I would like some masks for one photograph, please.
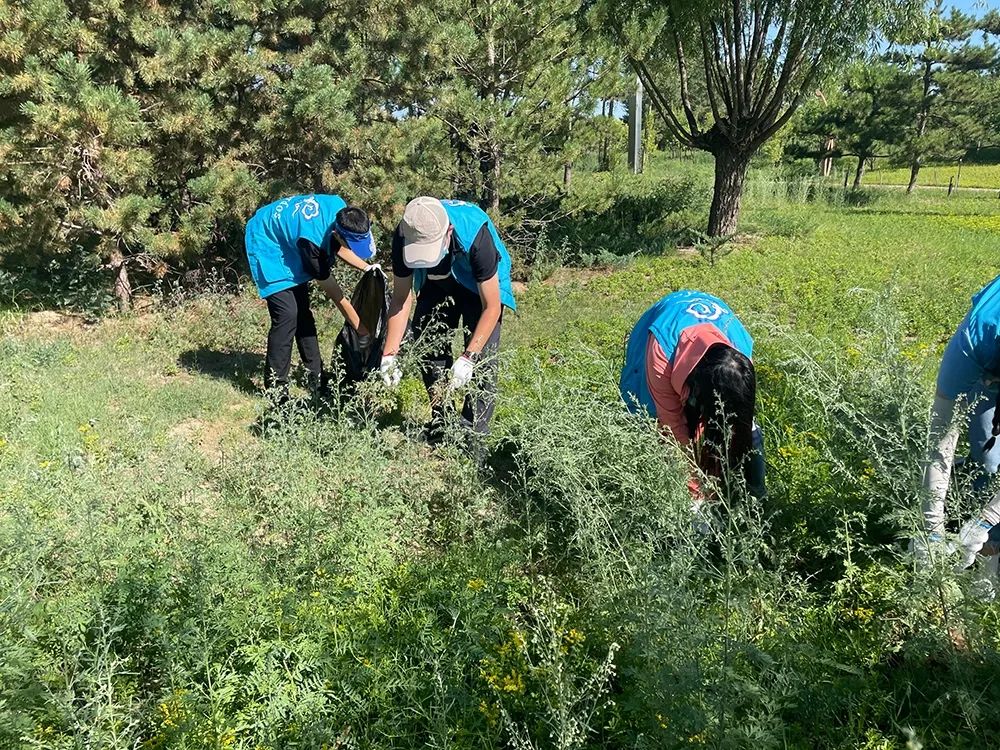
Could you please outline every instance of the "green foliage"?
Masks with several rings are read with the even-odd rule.
[[[621,69],[615,52],[578,30],[579,0],[530,5],[499,0],[487,3],[451,2],[305,3],[295,0],[266,4],[194,2],[88,4],[58,0],[34,0],[0,10],[0,243],[7,268],[40,268],[70,247],[82,247],[109,267],[116,297],[126,305],[133,293],[131,274],[144,283],[204,261],[233,263],[242,270],[243,223],[264,200],[295,191],[337,192],[368,209],[385,231],[391,228],[404,201],[419,193],[470,197],[495,210],[502,199],[523,216],[541,199],[553,199],[562,165],[579,157],[589,136],[595,98],[616,95]]]
[[[455,444],[433,451],[407,437],[422,408],[412,378],[398,398],[369,383],[353,406],[322,417],[297,404],[263,435],[254,432],[266,315],[252,296],[196,295],[161,310],[89,324],[20,314],[0,321],[0,747],[216,748],[367,747],[570,748],[983,746],[997,731],[998,605],[976,599],[972,579],[942,569],[916,575],[900,550],[912,527],[932,380],[941,349],[979,287],[1000,270],[991,256],[998,210],[993,199],[884,196],[867,207],[835,205],[776,182],[770,170],[753,178],[747,217],[759,234],[712,264],[696,255],[644,255],[615,272],[530,286],[505,327],[502,390],[486,474],[480,476]],[[714,506],[707,536],[690,527],[685,459],[658,439],[653,423],[625,414],[615,393],[623,335],[647,304],[681,286],[723,295],[754,332],[770,494],[762,504],[735,493]],[[663,196],[653,176],[686,169],[684,179],[704,179],[704,164],[653,163],[649,196]],[[328,305],[316,305],[323,339],[340,324]]]

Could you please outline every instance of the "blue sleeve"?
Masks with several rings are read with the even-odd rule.
[[[960,394],[972,394],[979,390],[984,380],[985,372],[975,355],[974,348],[970,339],[967,326],[963,324],[956,332],[945,349],[937,380],[937,389],[940,395],[955,401]]]

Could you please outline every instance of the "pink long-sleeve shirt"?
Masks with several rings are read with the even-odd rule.
[[[692,371],[702,359],[710,347],[716,344],[732,345],[728,338],[711,323],[704,323],[686,328],[682,331],[674,353],[674,363],[669,360],[653,334],[649,334],[646,351],[646,372],[647,384],[656,408],[656,416],[662,430],[669,430],[681,445],[687,445],[693,439],[683,410],[690,393],[686,382]],[[701,497],[700,487],[693,477],[689,482],[689,488],[696,497]]]

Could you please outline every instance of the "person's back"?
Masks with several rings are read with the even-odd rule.
[[[308,283],[315,280],[327,295],[339,308],[352,328],[358,330],[360,322],[356,312],[331,273],[335,256],[362,270],[375,252],[369,217],[361,208],[351,207],[338,195],[309,194],[290,196],[270,203],[257,210],[246,224],[245,243],[249,268],[262,298],[266,300],[271,323],[268,339],[265,384],[269,390],[275,389],[274,398],[279,403],[287,398],[292,341],[297,343],[300,355],[310,375],[311,388],[320,389],[323,369],[315,322],[310,307]]]
[[[261,297],[265,298],[274,293],[309,281],[312,277],[303,265],[299,242],[304,239],[329,252],[332,229],[337,215],[347,204],[339,195],[308,194],[285,197],[261,207],[248,222],[246,231],[248,260]]]

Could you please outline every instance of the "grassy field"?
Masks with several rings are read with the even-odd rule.
[[[608,205],[576,217],[597,240],[582,248],[572,227],[534,253],[539,263],[505,327],[502,391],[486,474],[479,475],[455,447],[432,451],[411,437],[427,406],[413,377],[394,395],[371,383],[352,409],[319,416],[303,407],[263,437],[254,427],[264,405],[258,394],[267,315],[255,298],[202,295],[93,324],[80,317],[6,312],[0,323],[0,748],[341,748],[984,747],[999,731],[1000,607],[968,595],[969,577],[911,571],[899,541],[913,525],[928,405],[938,357],[976,290],[1000,272],[1000,204],[988,198],[873,195],[850,206],[795,198],[797,188],[751,181],[743,241],[715,250],[673,247],[688,218],[704,211],[704,185],[695,171],[664,167],[650,178],[620,178]],[[731,302],[755,336],[771,495],[763,506],[738,498],[724,503],[707,538],[691,532],[683,464],[649,425],[623,415],[614,389],[624,335],[647,304],[684,286],[714,292]],[[324,347],[332,346],[337,320],[321,303]]]
[[[929,165],[922,168],[918,178],[918,185],[947,187],[953,177],[960,187],[986,189],[1000,191],[1000,165],[990,164],[962,164],[960,176],[958,163],[946,165]],[[878,168],[868,173],[866,180],[869,185],[882,184],[908,185],[910,176],[910,168],[894,168],[886,169]]]

